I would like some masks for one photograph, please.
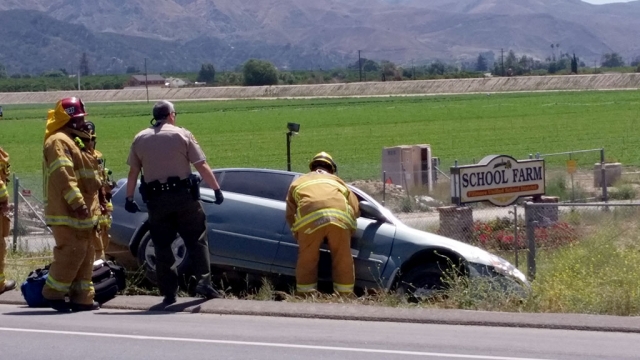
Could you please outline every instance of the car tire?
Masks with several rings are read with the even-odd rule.
[[[138,264],[144,268],[146,279],[152,283],[157,284],[155,248],[149,231],[141,239],[137,255]],[[173,266],[176,268],[178,274],[179,284],[181,288],[186,289],[187,283],[191,273],[189,262],[189,257],[183,239],[178,236],[172,245],[172,247],[176,261]]]
[[[407,297],[409,301],[417,302],[429,299],[441,293],[446,289],[446,283],[443,278],[445,269],[441,267],[439,263],[430,263],[428,264],[422,264],[414,267],[401,276],[397,288],[399,294]]]

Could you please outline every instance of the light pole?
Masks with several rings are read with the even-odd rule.
[[[287,171],[291,171],[291,162],[290,147],[291,137],[299,132],[300,126],[300,124],[296,123],[289,122],[287,125],[287,129],[289,130],[286,134],[287,166]]]
[[[145,85],[146,89],[147,103],[149,103],[149,98],[148,81],[147,63],[147,58],[144,58],[145,77]]]

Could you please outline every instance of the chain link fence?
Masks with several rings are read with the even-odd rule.
[[[30,253],[49,253],[53,248],[53,243],[50,229],[46,225],[44,219],[44,203],[37,191],[31,186],[24,186],[21,180],[18,176],[14,175],[11,182],[13,206],[9,215],[12,223],[10,236],[11,248],[13,252]]]
[[[44,266],[52,261],[52,251],[55,244],[49,228],[44,224],[44,204],[42,200],[41,176],[26,177],[24,180],[14,174],[9,185],[11,208],[9,214],[11,221],[11,230],[6,242],[9,248],[6,263],[6,273],[8,278],[15,279],[20,281],[24,280],[31,271]]]

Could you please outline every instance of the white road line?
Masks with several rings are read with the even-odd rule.
[[[0,327],[0,331],[63,335],[68,335],[94,337],[119,338],[138,340],[167,341],[194,343],[253,346],[315,350],[370,353],[397,355],[404,355],[428,357],[467,359],[496,360],[549,360],[547,359],[540,359],[513,357],[456,354],[425,352],[393,350],[355,348],[304,345],[277,343],[252,342],[225,340],[196,339],[190,338],[162,337],[150,336],[95,333],[33,329],[7,328]]]

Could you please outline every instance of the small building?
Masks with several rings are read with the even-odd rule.
[[[183,87],[189,85],[189,81],[183,79],[177,78],[166,78],[165,81],[165,85],[166,87],[175,88]]]
[[[165,78],[160,75],[152,74],[145,75],[132,75],[128,82],[127,87],[142,87],[146,86],[153,87],[161,87],[165,86]]]

